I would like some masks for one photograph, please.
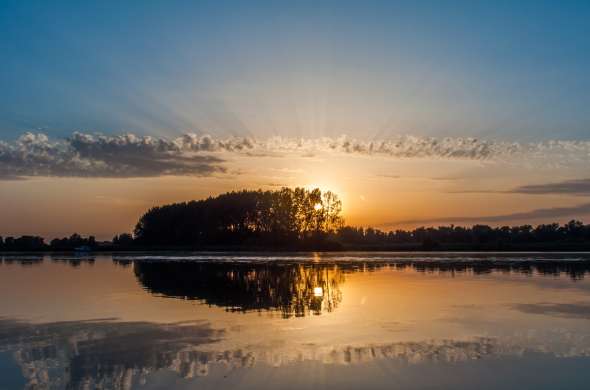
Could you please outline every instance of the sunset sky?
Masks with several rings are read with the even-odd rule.
[[[347,223],[389,229],[429,225],[486,223],[492,225],[590,220],[590,2],[586,1],[240,1],[145,1],[84,3],[77,1],[0,1],[0,235],[40,234],[48,238],[79,232],[107,239],[120,232],[130,231],[140,215],[151,206],[206,197],[235,189],[277,189],[283,186],[317,187],[340,194]]]

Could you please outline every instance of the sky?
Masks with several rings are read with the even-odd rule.
[[[0,0],[0,235],[41,234],[49,238],[79,232],[109,239],[114,234],[131,230],[140,215],[153,205],[201,198],[236,189],[275,189],[285,186],[317,187],[340,194],[347,223],[389,229],[428,225],[485,223],[494,225],[564,221],[574,218],[590,221],[590,109],[590,23],[589,1],[248,1],[197,1],[60,2]]]

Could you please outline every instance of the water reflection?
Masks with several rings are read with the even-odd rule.
[[[478,337],[468,340],[440,340],[363,345],[317,346],[310,344],[300,344],[297,348],[277,349],[267,346],[253,346],[231,350],[217,350],[214,345],[228,335],[226,330],[213,328],[206,322],[159,324],[144,322],[118,322],[111,319],[37,324],[5,319],[0,321],[0,352],[8,352],[12,354],[26,381],[25,389],[130,389],[149,383],[158,371],[174,372],[178,377],[186,379],[208,376],[212,371],[226,373],[255,366],[286,367],[305,362],[317,362],[326,365],[358,365],[376,362],[405,366],[418,365],[453,365],[477,360],[511,358],[525,358],[531,354],[540,354],[553,358],[570,358],[590,355],[590,337],[563,333],[515,335],[507,338]],[[551,345],[546,345],[541,341],[551,339]],[[221,371],[211,369],[217,366]],[[172,380],[169,385],[178,381]]]
[[[40,265],[44,260],[44,256],[0,256],[0,265],[4,264],[9,265],[15,264],[19,264],[23,266]]]
[[[283,318],[299,317],[311,314],[319,315],[323,311],[332,312],[343,298],[339,286],[344,280],[343,271],[336,265],[269,263],[260,264],[238,263],[214,263],[171,261],[135,261],[134,272],[140,283],[150,292],[170,297],[201,300],[208,304],[224,307],[229,311],[278,310]]]
[[[529,275],[537,274],[547,276],[554,276],[567,275],[573,280],[579,280],[584,278],[590,271],[590,260],[528,260],[489,260],[467,261],[448,261],[416,260],[394,263],[397,268],[402,269],[410,267],[420,272],[463,273],[469,272],[476,275],[489,274],[493,272],[513,273]]]
[[[582,388],[590,361],[590,284],[584,278],[590,269],[590,261],[577,255],[563,255],[558,259],[536,258],[534,254],[501,258],[434,258],[418,254],[413,257],[387,254],[333,254],[281,256],[191,254],[175,256],[19,256],[0,257],[0,323],[0,389],[12,389],[10,376],[25,377],[26,389],[89,389],[248,388],[391,388],[392,382],[403,388],[503,388],[506,381],[512,381],[512,388],[532,387],[525,381],[533,379],[548,388]],[[257,315],[259,310],[279,315]]]
[[[590,303],[586,302],[578,302],[574,303],[524,303],[512,306],[517,310],[519,310],[525,313],[533,314],[546,315],[558,317],[580,319],[590,319]]]
[[[567,275],[573,280],[581,280],[590,270],[590,261],[497,261],[481,260],[468,262],[464,261],[401,260],[389,261],[378,260],[368,261],[340,261],[306,262],[276,261],[238,262],[215,258],[211,261],[165,260],[135,260],[115,258],[114,262],[126,266],[132,263],[137,280],[150,292],[167,297],[196,300],[225,308],[229,311],[275,310],[280,312],[283,318],[296,317],[333,311],[342,300],[340,285],[345,282],[346,273],[377,271],[384,268],[392,268],[398,270],[411,269],[424,273],[458,274],[467,273],[483,275],[495,272],[553,276]]]
[[[129,389],[136,378],[140,383],[145,375],[152,371],[177,365],[179,370],[188,370],[178,362],[178,352],[187,346],[192,348],[217,341],[225,334],[222,330],[215,330],[206,322],[162,325],[144,322],[116,322],[112,320],[81,321],[35,324],[5,319],[0,321],[0,351],[8,351],[12,353],[27,382],[26,388],[35,389],[88,388]]]
[[[24,266],[35,265],[41,265],[46,260],[56,263],[61,263],[69,265],[73,267],[78,267],[82,264],[93,264],[96,260],[94,256],[85,254],[83,255],[73,255],[69,256],[59,255],[44,256],[38,255],[29,255],[7,256],[0,256],[0,265],[5,264],[9,265],[14,264],[19,264]]]
[[[84,255],[78,255],[76,256],[51,256],[51,261],[55,263],[64,263],[69,265],[73,267],[78,267],[82,264],[86,264],[90,265],[94,264],[96,260],[94,256]]]
[[[221,264],[225,267],[241,267],[246,263],[255,266],[261,266],[271,264],[287,266],[315,264],[323,268],[338,267],[342,272],[371,271],[378,270],[384,267],[392,267],[403,270],[407,268],[426,273],[470,273],[476,275],[483,275],[496,272],[532,275],[556,276],[567,275],[573,280],[580,280],[590,273],[590,253],[553,253],[549,254],[533,253],[500,253],[491,255],[484,253],[470,254],[452,253],[445,254],[427,253],[409,253],[377,254],[365,253],[361,255],[336,253],[296,255],[256,255],[240,254],[236,255],[204,254],[173,256],[112,256],[113,262],[118,265],[128,266],[134,263],[161,262],[169,264],[176,268],[185,266],[179,264],[190,262],[201,264]],[[19,264],[24,266],[40,264],[45,260],[66,264],[76,267],[82,264],[93,264],[96,256],[84,254],[67,256],[61,255],[18,255],[0,256],[0,264]]]

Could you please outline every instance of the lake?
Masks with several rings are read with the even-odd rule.
[[[62,256],[0,255],[0,389],[205,389],[209,388],[278,389],[475,389],[588,389],[590,376],[590,253],[318,253],[290,254],[215,253]]]

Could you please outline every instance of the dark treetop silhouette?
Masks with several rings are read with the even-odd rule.
[[[0,251],[70,251],[81,246],[98,250],[241,249],[334,250],[590,250],[590,226],[574,220],[562,225],[555,223],[551,224],[492,227],[485,225],[475,225],[470,228],[457,226],[421,227],[411,230],[382,231],[377,229],[345,226],[341,214],[342,203],[333,192],[322,193],[319,189],[309,190],[302,188],[285,188],[275,191],[246,191],[232,192],[205,199],[155,207],[147,211],[137,222],[133,235],[125,233],[116,236],[109,243],[97,243],[92,236],[85,238],[75,234],[68,238],[52,240],[47,246],[42,237],[30,236],[0,238]]]
[[[221,245],[251,244],[286,245],[295,241],[317,240],[328,234],[333,233],[342,226],[344,220],[340,217],[341,203],[335,194],[328,192],[322,193],[319,189],[309,190],[298,188],[292,189],[284,188],[278,191],[244,191],[227,193],[213,198],[185,203],[180,203],[153,208],[141,217],[134,231],[136,239],[139,243],[151,245]]]

